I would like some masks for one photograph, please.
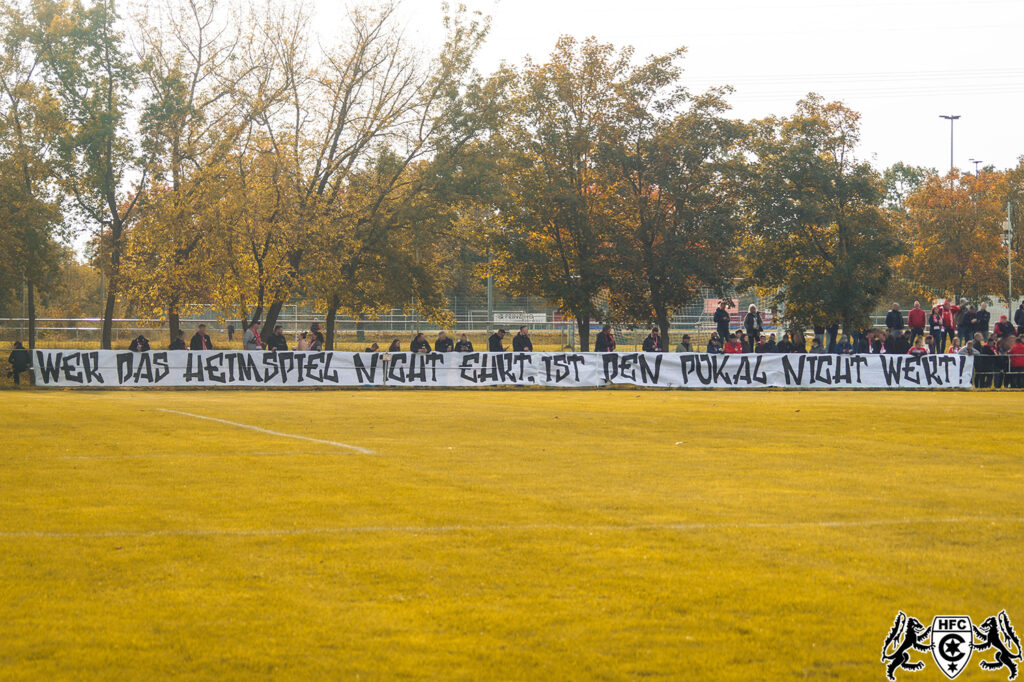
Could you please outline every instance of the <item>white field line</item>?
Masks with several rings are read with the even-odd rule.
[[[212,417],[175,410],[162,408],[157,408],[159,411],[181,415],[225,424],[233,426],[252,430],[270,435],[307,441],[350,450],[363,454],[374,454],[372,450],[367,449],[339,442],[315,438],[294,434],[274,431],[255,426]]]
[[[198,453],[194,452],[162,453],[121,454],[113,455],[75,455],[61,456],[56,459],[62,460],[110,460],[133,459],[164,458],[211,458],[234,457],[263,457],[286,456],[317,454],[307,450],[299,451],[277,452],[242,452],[220,453]]]
[[[535,532],[542,531],[565,532],[697,531],[702,530],[814,528],[857,528],[881,526],[930,525],[973,523],[1001,524],[1024,524],[1024,518],[1004,518],[960,517],[961,518],[927,519],[773,522],[732,523],[728,522],[641,524],[515,524],[392,526],[365,526],[322,528],[235,529],[201,529],[123,530],[88,532],[36,531],[0,531],[0,539],[31,538],[80,539],[179,537],[257,537],[378,534],[404,534],[419,535],[468,533]]]

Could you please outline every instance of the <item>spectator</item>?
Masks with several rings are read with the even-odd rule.
[[[528,326],[521,326],[519,332],[513,338],[513,351],[518,352],[533,352],[533,346],[528,334]]]
[[[777,349],[776,335],[773,332],[769,337],[766,343],[765,343],[761,352],[766,353],[774,353],[778,352]]]
[[[711,354],[719,354],[723,353],[723,349],[720,337],[717,332],[711,332],[707,346],[706,353]]]
[[[973,331],[982,335],[983,339],[988,337],[989,333],[990,317],[990,313],[987,309],[987,303],[982,302],[974,316]]]
[[[911,334],[910,343],[913,344],[916,339],[924,336],[924,330],[927,323],[927,316],[924,310],[922,309],[919,301],[915,301],[911,310],[908,314],[908,324]]]
[[[467,335],[464,333],[460,335],[460,338],[455,347],[455,351],[461,353],[466,353],[473,352],[473,345],[471,341],[469,341]]]
[[[806,339],[802,330],[799,330],[791,334],[791,353],[799,353],[803,354],[807,352]]]
[[[615,339],[610,325],[605,324],[602,329],[598,334],[595,341],[595,352],[613,352],[616,346]]]
[[[644,352],[664,352],[659,330],[657,327],[653,327],[650,333],[644,341],[642,347]]]
[[[736,333],[729,335],[728,340],[725,345],[724,350],[724,354],[742,354],[744,351],[743,346]]]
[[[379,343],[373,342],[370,346],[365,348],[364,353],[375,353],[379,352]]]
[[[488,352],[505,352],[505,348],[502,344],[502,341],[507,333],[505,329],[500,329],[488,338]]]
[[[810,354],[826,354],[826,348],[822,345],[821,338],[815,335],[811,347],[809,351]]]
[[[184,331],[179,329],[175,338],[171,342],[167,350],[186,350],[187,346],[184,337]]]
[[[129,350],[133,352],[146,352],[150,351],[150,344],[148,339],[144,335],[140,334],[130,343]]]
[[[690,337],[688,334],[684,334],[681,338],[681,341],[677,345],[675,351],[677,353],[692,353],[693,351]]]
[[[870,354],[881,354],[887,352],[887,346],[888,336],[886,332],[880,332],[879,334],[873,335],[869,340],[869,347],[867,352]]]
[[[886,315],[885,321],[888,333],[891,335],[895,333],[901,333],[904,328],[904,319],[898,303],[894,302],[892,305],[891,309]]]
[[[913,345],[908,352],[908,354],[914,357],[920,357],[929,353],[928,349],[924,345],[924,339],[920,337],[916,337]]]
[[[873,352],[871,350],[875,335],[873,331],[860,333],[853,343],[852,353],[863,354],[867,354]]]
[[[438,336],[435,342],[434,347],[435,352],[439,352],[444,353],[451,352],[455,349],[452,340],[447,335],[445,331],[441,331]]]
[[[201,323],[198,327],[196,332],[190,341],[190,349],[194,351],[207,350],[213,350],[214,348],[209,336],[206,333],[206,325]]]
[[[1008,352],[1010,359],[1010,374],[1007,375],[1006,382],[1010,387],[1017,388],[1024,388],[1024,336],[1018,336],[1013,338],[1015,342]]]
[[[314,352],[323,350],[325,341],[324,336],[320,330],[320,326],[317,322],[313,322],[310,329],[310,333],[307,338],[309,342],[309,350]]]
[[[946,351],[948,353],[959,354],[962,349],[959,336],[954,336],[951,341]]]
[[[968,305],[966,299],[961,299],[960,311],[956,320],[956,334],[962,340],[970,339],[973,334],[973,320],[976,314],[976,308],[972,305]]]
[[[229,323],[227,326],[227,332],[229,340],[229,342],[234,340],[233,339],[233,335],[235,331],[235,327],[233,323]]]
[[[944,301],[941,310],[944,330],[942,338],[937,339],[941,352],[944,352],[949,342],[956,332],[957,321],[961,308],[955,305],[951,305],[948,299]]]
[[[979,388],[989,388],[993,386],[995,377],[998,373],[998,359],[995,357],[997,354],[994,336],[990,336],[987,341],[982,339],[982,344],[978,349],[978,356],[975,360],[975,386]]]
[[[790,339],[791,337],[789,333],[785,333],[781,339],[776,346],[775,352],[780,353],[789,353],[793,352],[793,345]]]
[[[945,329],[944,322],[944,315],[941,308],[937,307],[933,309],[929,319],[929,336],[933,339],[929,344],[930,348],[937,343],[940,347],[944,346]]]
[[[763,329],[763,321],[761,316],[757,309],[756,305],[751,304],[745,317],[743,326],[750,346],[755,346],[759,340]]]
[[[31,356],[28,350],[24,349],[23,344],[19,341],[15,341],[11,352],[8,359],[11,369],[8,373],[8,377],[12,377],[16,386],[20,385],[20,373],[28,371],[31,364]]]
[[[938,352],[936,348],[936,344],[935,339],[933,335],[929,334],[924,338],[924,344],[930,354],[934,354]]]
[[[900,355],[907,354],[912,346],[916,334],[912,328],[904,331],[903,334],[897,335],[892,339],[890,353]]]
[[[401,352],[400,342],[398,338],[394,338],[389,347],[387,353],[397,352]]]
[[[259,331],[259,318],[252,320],[248,328],[243,335],[243,349],[248,350],[262,350],[263,346]]]
[[[1014,323],[1018,329],[1019,333],[1024,333],[1024,301],[1022,301],[1020,305],[1014,314]]]
[[[826,351],[830,354],[834,353],[837,343],[840,328],[839,324],[833,323],[826,328]]]
[[[266,345],[266,350],[271,351],[287,351],[288,347],[286,339],[283,333],[283,329],[282,325],[276,325],[274,328],[273,333],[268,337]]]
[[[746,335],[744,331],[740,330],[735,334],[740,345],[743,353],[752,353],[753,349],[751,343],[749,339]]]
[[[429,353],[431,349],[429,342],[426,340],[425,335],[421,332],[417,332],[410,344],[410,352],[415,353]]]
[[[1004,338],[1014,333],[1014,327],[1009,321],[1006,315],[1002,315],[996,324],[994,330],[995,336],[999,339]]]
[[[980,354],[980,349],[984,343],[983,339],[979,333],[975,333],[973,339],[964,343],[959,353],[966,356],[973,356],[977,358]],[[977,363],[975,366],[977,372]]]
[[[310,350],[310,335],[308,331],[304,331],[300,333],[299,338],[297,342],[295,350],[298,351],[306,351]]]
[[[726,308],[726,300],[721,300],[714,314],[713,321],[715,322],[719,339],[727,339],[729,335],[729,330],[731,318],[729,313]]]

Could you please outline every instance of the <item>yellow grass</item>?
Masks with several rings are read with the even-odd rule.
[[[969,614],[977,622],[1003,608],[1024,630],[1024,520],[1020,442],[1024,394],[595,391],[95,392],[0,391],[0,620],[0,679],[495,679],[882,680],[881,646],[898,608],[928,623],[936,614]],[[370,449],[373,455],[166,412],[162,407]],[[899,679],[943,680],[927,653],[928,669]],[[980,673],[974,660],[963,679],[1003,679],[1003,673]]]

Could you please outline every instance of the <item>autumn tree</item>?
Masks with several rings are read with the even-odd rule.
[[[614,226],[611,239],[615,247],[608,264],[615,283],[611,290],[611,302],[621,318],[643,323],[656,322],[663,331],[666,345],[673,311],[698,296],[702,287],[721,290],[730,285],[734,271],[736,239],[741,227],[738,199],[743,166],[741,143],[746,131],[741,123],[724,118],[726,90],[714,90],[695,96],[679,85],[681,51],[649,60],[633,70],[617,87],[614,114],[601,139],[600,163],[602,180],[612,187],[610,217]]]
[[[859,115],[838,102],[827,102],[813,94],[798,103],[796,114],[786,118],[770,118],[757,122],[750,149],[755,154],[746,206],[752,226],[742,244],[748,284],[775,291],[773,301],[784,306],[785,319],[799,324],[842,324],[844,331],[866,326],[891,276],[891,259],[900,252],[888,213],[881,207],[886,193],[880,174],[854,155],[859,136]]]
[[[907,276],[926,289],[943,292],[956,298],[965,297],[975,300],[1006,290],[1006,268],[1005,249],[1001,247],[1002,223],[1006,218],[1005,206],[1010,189],[1006,174],[999,172],[983,172],[978,175],[963,174],[955,170],[945,177],[933,176],[920,185],[907,199],[908,229],[912,247],[906,265]],[[1019,249],[1015,255],[1014,268],[1024,268]],[[1018,281],[1014,294],[1019,295],[1024,289]]]

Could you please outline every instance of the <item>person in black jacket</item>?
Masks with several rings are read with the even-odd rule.
[[[521,326],[517,335],[513,337],[513,351],[518,352],[533,352],[532,342],[529,337],[527,326]]]
[[[615,348],[616,344],[611,325],[606,324],[598,334],[595,340],[595,352],[613,352]]]
[[[266,341],[266,351],[287,351],[288,349],[287,342],[283,334],[283,327],[280,325],[276,325],[272,334],[269,335]]]
[[[473,352],[473,345],[464,332],[460,337],[459,341],[455,345],[455,352],[462,353],[468,353]]]
[[[129,346],[129,350],[133,352],[146,352],[150,351],[150,344],[148,340],[144,335],[141,334],[134,339],[133,339]]]
[[[901,335],[904,328],[904,319],[898,303],[894,302],[890,311],[886,314],[885,323],[889,334],[900,333]]]
[[[375,342],[369,346],[365,348],[364,353],[375,353],[379,352],[379,344]]]
[[[642,347],[644,352],[664,352],[659,330],[657,327],[653,327],[650,333],[644,341]]]
[[[206,333],[206,324],[200,324],[190,341],[190,349],[194,351],[205,350],[213,350],[214,348],[209,336]]]
[[[401,352],[400,342],[398,338],[394,338],[389,347],[387,352],[391,353],[394,352]]]
[[[488,342],[488,352],[503,352],[506,350],[501,343],[507,332],[503,329],[500,329],[490,336]]]
[[[454,351],[454,346],[451,340],[444,331],[441,331],[436,340],[434,346],[434,351],[444,353]]]
[[[311,323],[309,345],[308,350],[316,352],[324,350],[325,340],[324,336],[320,329],[320,325],[316,322]]]
[[[719,304],[718,309],[714,312],[713,320],[716,324],[716,329],[719,339],[725,339],[729,337],[730,315],[726,308],[727,301],[722,300]]]
[[[989,334],[989,330],[991,315],[987,308],[987,302],[982,302],[973,317],[973,333],[981,333],[983,338],[987,338]]]
[[[13,377],[14,385],[20,385],[20,373],[28,370],[31,364],[31,356],[28,350],[24,349],[23,344],[19,341],[15,341],[11,352],[8,359],[11,369],[7,376]]]
[[[717,332],[712,332],[709,338],[706,349],[706,354],[721,354],[724,352],[721,340]]]
[[[429,353],[431,349],[429,343],[422,332],[417,332],[410,345],[410,352],[415,353]]]
[[[184,331],[179,329],[176,338],[172,340],[168,347],[168,350],[186,350],[187,346],[184,339]]]
[[[756,305],[751,304],[744,319],[744,329],[746,333],[747,340],[752,350],[757,344],[760,339],[763,328],[763,321],[761,315],[758,311]]]
[[[793,348],[791,337],[789,333],[785,333],[780,341],[777,343],[775,353],[791,353]]]
[[[1019,307],[1015,312],[1014,317],[1014,323],[1018,329],[1018,333],[1024,333],[1024,302],[1023,300]]]

